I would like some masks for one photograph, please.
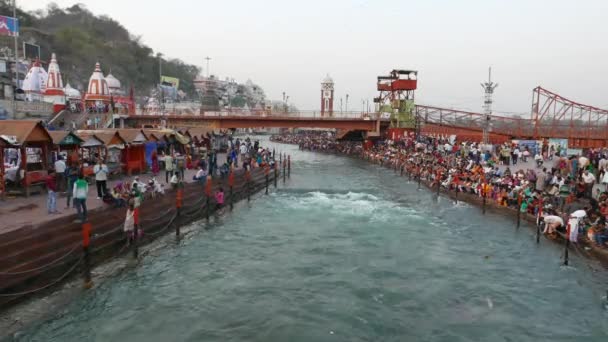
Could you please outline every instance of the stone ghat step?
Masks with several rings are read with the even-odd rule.
[[[33,270],[35,271],[14,275],[0,274],[0,293],[11,293],[11,288],[18,284],[26,282],[52,270],[56,265],[61,264],[69,263],[70,261],[79,259],[82,255],[82,250],[81,243],[77,242],[71,243],[73,244],[59,246],[52,252],[37,257],[35,256],[31,259],[10,270],[10,272],[18,272],[24,270]]]
[[[82,244],[81,225],[64,220],[53,220],[59,226],[50,227],[43,233],[42,227],[38,229],[27,229],[25,233],[13,234],[13,239],[3,241],[4,248],[0,249],[0,272],[37,269],[43,267],[39,270],[21,275],[7,276],[0,276],[0,294],[25,292],[43,287],[62,276],[82,257],[82,248],[77,248],[72,255],[65,256],[73,248]],[[116,256],[118,252],[125,252],[125,236],[122,230],[126,209],[117,209],[92,212],[89,218],[92,225],[91,252],[92,265],[96,265]],[[176,192],[170,190],[164,195],[152,200],[145,200],[140,209],[140,217],[144,231],[144,237],[140,244],[145,244],[167,234],[174,232],[174,228],[162,230],[175,214]],[[184,225],[205,217],[206,210],[195,210],[206,205],[204,194],[205,187],[201,184],[188,183],[184,188],[183,210],[197,215],[182,216],[175,220],[176,225]],[[251,173],[250,185],[251,195],[265,188],[265,171],[258,169]],[[247,198],[247,185],[243,175],[236,175],[233,190],[235,202]],[[226,205],[230,204],[228,179],[218,179],[213,182],[212,191],[217,190],[220,186],[224,188]],[[13,304],[30,295],[7,297],[0,296],[0,309]],[[269,176],[269,187],[273,185],[274,174],[271,169]],[[71,276],[81,273],[80,265]],[[212,204],[211,213],[216,208]],[[57,261],[62,255],[67,257]],[[47,267],[48,263],[54,263]]]
[[[23,233],[12,239],[5,239],[0,246],[0,271],[5,270],[7,266],[3,263],[3,259],[10,259],[13,263],[21,261],[15,258],[18,254],[27,253],[31,248],[40,252],[42,244],[47,244],[57,240],[64,241],[65,236],[72,232],[80,232],[81,228],[81,224],[72,222],[76,219],[76,215],[52,221],[48,225],[39,229],[25,229]],[[171,191],[166,194],[153,199],[146,200],[141,209],[140,216],[143,221],[150,217],[158,217],[158,214],[174,206],[175,191]],[[184,190],[184,207],[192,203],[199,203],[204,204],[204,188],[202,184],[190,184]],[[99,212],[92,212],[89,216],[89,220],[93,223],[98,222],[104,222],[107,218],[114,217],[124,218],[126,209],[117,209],[115,210],[107,210]],[[236,192],[244,191],[247,185],[241,181],[235,184],[233,191]],[[264,174],[257,174],[252,177],[252,184],[265,180]],[[221,186],[227,187],[223,182],[216,181],[213,185],[213,191],[217,190]],[[93,224],[93,234],[103,233],[98,224]],[[229,200],[229,194],[226,194],[226,199]],[[119,225],[122,221],[115,223]]]

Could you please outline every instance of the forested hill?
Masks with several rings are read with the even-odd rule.
[[[159,81],[159,60],[153,49],[143,44],[140,37],[130,33],[119,23],[106,15],[96,16],[80,4],[62,9],[51,3],[46,9],[28,13],[18,10],[17,16],[21,23],[21,39],[41,46],[41,59],[48,61],[52,52],[56,52],[63,75],[74,87],[84,88],[94,68],[95,62],[99,61],[105,74],[111,71],[123,84],[124,89],[132,84],[139,95],[148,95],[151,88]],[[195,65],[189,65],[178,59],[168,59],[163,58],[162,65],[163,74],[179,78],[181,89],[190,95],[194,94],[193,80],[200,70]],[[0,0],[0,14],[12,16],[11,0]],[[2,39],[2,45],[11,48],[10,40]]]

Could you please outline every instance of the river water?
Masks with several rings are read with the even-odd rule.
[[[278,149],[292,154],[293,166],[291,179],[267,196],[262,193],[209,224],[203,221],[194,225],[194,232],[176,244],[172,236],[167,237],[135,267],[128,268],[91,291],[81,294],[62,310],[20,334],[19,341],[423,341],[605,341],[608,336],[608,314],[602,301],[608,286],[607,277],[597,266],[572,252],[571,267],[561,266],[562,248],[543,239],[537,247],[533,231],[524,225],[518,231],[512,218],[493,213],[482,216],[480,208],[434,195],[390,171],[355,159],[297,151],[296,146],[276,145]]]

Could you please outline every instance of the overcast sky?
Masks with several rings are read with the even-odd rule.
[[[263,87],[270,98],[280,99],[284,90],[299,109],[318,109],[320,105],[320,82],[328,72],[335,81],[337,108],[341,97],[350,94],[349,109],[361,109],[361,99],[372,99],[376,94],[375,87],[376,77],[396,68],[419,70],[418,103],[477,111],[481,111],[483,91],[479,83],[486,80],[488,66],[493,66],[493,79],[501,85],[495,90],[494,109],[499,112],[530,113],[532,88],[539,85],[579,102],[608,108],[608,0],[565,1],[561,0],[458,0],[372,0],[261,0],[178,0],[166,1],[120,0],[86,1],[56,0],[60,8],[81,2],[95,14],[106,14],[123,24],[131,33],[142,36],[145,44],[167,56],[180,58],[187,62],[204,66],[203,57],[211,56],[211,73],[223,77],[229,76],[241,81],[251,79]],[[51,1],[37,0],[18,0],[19,5],[29,10],[44,8]]]

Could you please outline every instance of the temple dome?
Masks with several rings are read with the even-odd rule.
[[[57,64],[56,54],[52,52],[51,62],[49,63],[47,80],[46,81],[45,95],[64,95],[63,88],[63,84],[62,77],[58,63]]]
[[[46,81],[48,77],[47,73],[41,65],[39,60],[36,60],[30,69],[29,69],[23,82],[22,88],[26,93],[29,92],[41,93],[46,87]]]
[[[68,82],[64,89],[64,90],[66,97],[71,98],[81,98],[81,92],[76,89],[70,86],[69,82]]]
[[[97,62],[93,73],[90,78],[85,99],[95,101],[93,100],[109,101],[110,97],[110,93],[108,85],[106,80],[101,70],[100,64],[101,63]]]
[[[121,82],[114,76],[110,73],[105,78],[108,86],[110,90],[115,89],[120,89],[121,87]]]

